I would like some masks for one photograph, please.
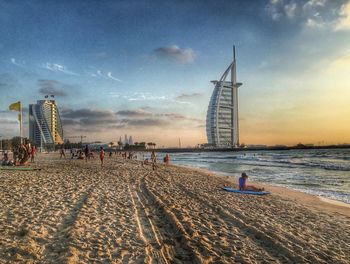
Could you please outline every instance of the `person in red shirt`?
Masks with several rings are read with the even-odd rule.
[[[31,162],[34,162],[35,157],[36,153],[36,149],[35,145],[32,145],[30,154],[31,156]]]

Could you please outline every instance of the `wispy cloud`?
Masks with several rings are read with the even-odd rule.
[[[23,61],[20,62],[15,59],[16,58],[11,58],[11,62],[14,66],[15,65],[19,67],[23,67],[22,68],[25,66],[25,62]]]
[[[112,72],[108,72],[107,75],[110,79],[120,82],[121,82],[121,80],[113,76],[112,77]]]
[[[137,92],[132,95],[125,95],[122,97],[130,101],[153,101],[158,100],[163,101],[168,100],[170,99],[166,96],[158,95],[157,96],[152,94],[153,93],[147,93]]]
[[[161,59],[169,59],[177,61],[185,64],[190,63],[191,63],[195,60],[196,56],[195,52],[191,49],[190,48],[184,49],[183,49],[176,45],[170,45],[172,46],[160,47],[158,48],[153,51],[153,55]]]
[[[182,94],[176,97],[175,99],[180,100],[187,100],[196,99],[202,96],[204,94],[198,93],[194,93],[190,94],[182,93]]]
[[[71,75],[77,75],[77,74],[69,70],[63,65],[62,65],[55,63],[46,62],[42,67],[53,72],[57,72],[66,74]]]
[[[97,70],[96,72],[90,74],[91,77],[100,78],[106,79],[107,80],[111,80],[119,82],[121,82],[123,81],[118,78],[112,75],[112,72],[103,73],[101,70]]]

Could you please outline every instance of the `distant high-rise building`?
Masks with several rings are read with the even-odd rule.
[[[125,133],[124,141],[124,145],[129,144],[128,138],[126,134]]]
[[[217,147],[235,147],[239,146],[239,134],[238,111],[238,88],[243,84],[236,81],[236,69],[235,46],[233,52],[233,61],[224,73],[219,81],[212,81],[215,87],[210,100],[207,112],[206,125],[206,130],[208,142],[211,145]],[[231,81],[225,81],[229,73],[231,73]]]
[[[129,138],[129,145],[134,145],[134,143],[131,135]]]
[[[63,144],[63,129],[62,124],[57,106],[54,100],[38,100],[36,104],[29,104],[29,139],[33,142],[38,146],[46,144]]]

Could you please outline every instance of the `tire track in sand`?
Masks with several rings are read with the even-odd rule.
[[[137,184],[137,188],[132,190],[130,186],[128,186],[130,195],[132,200],[135,212],[135,216],[139,229],[139,234],[146,246],[146,263],[172,263],[176,262],[187,263],[201,263],[190,247],[189,247],[183,232],[178,225],[178,221],[174,220],[166,211],[163,206],[163,204],[152,195],[145,185],[144,181],[145,175]]]

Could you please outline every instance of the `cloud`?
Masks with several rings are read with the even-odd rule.
[[[120,125],[120,127],[143,127],[166,126],[170,124],[171,123],[167,120],[154,118],[147,118],[145,119],[125,119],[121,120]]]
[[[306,2],[303,6],[303,10],[308,10],[312,9],[316,7],[323,7],[325,5],[326,1],[327,0],[308,0],[310,1],[306,1]]]
[[[135,93],[131,95],[126,95],[122,97],[130,101],[153,101],[158,100],[165,101],[163,100],[168,100],[170,99],[166,96],[156,96],[151,93],[135,92]]]
[[[295,2],[291,2],[291,3],[285,5],[284,8],[286,16],[290,19],[293,19],[295,16],[297,9],[297,4]]]
[[[142,109],[139,109],[135,110],[122,110],[117,112],[117,115],[120,115],[126,117],[141,117],[150,116],[153,114],[150,112],[146,111]]]
[[[196,56],[195,52],[191,49],[190,48],[186,49],[182,49],[176,45],[171,45],[173,46],[161,47],[158,48],[153,51],[153,55],[161,59],[168,59],[180,62],[185,64],[190,63],[191,63],[195,60]]]
[[[11,63],[19,67],[22,67],[23,68],[25,64],[25,62],[24,61],[20,62],[18,62],[15,58],[11,58]]]
[[[195,93],[189,94],[182,93],[182,94],[176,97],[175,99],[180,100],[186,100],[195,99],[202,96],[204,94],[199,93]]]
[[[267,13],[272,19],[272,20],[277,21],[281,19],[282,16],[283,18],[283,9],[281,9],[281,7],[283,3],[283,1],[279,0],[270,0],[270,2],[265,8],[265,9]]]
[[[77,75],[77,74],[73,72],[68,70],[64,65],[59,65],[61,64],[47,62],[47,63],[43,65],[43,69],[44,68],[53,72],[57,72],[66,74],[71,75]]]
[[[316,18],[308,18],[305,23],[306,27],[313,29],[321,29],[327,26],[327,24],[322,20],[323,19],[316,16],[314,17]]]
[[[278,0],[270,0],[269,4],[265,7],[265,9],[268,14],[272,19],[272,20],[277,21],[281,19],[282,18],[286,17],[291,20],[292,18],[293,20],[295,16],[299,6],[298,6],[297,2],[296,2],[292,0],[288,1]]]
[[[342,6],[339,13],[340,18],[338,22],[335,27],[335,30],[350,30],[350,2],[349,0],[346,4],[342,5]]]
[[[62,109],[61,114],[62,120],[64,125],[68,131],[101,132],[109,132],[113,129],[126,129],[141,128],[148,129],[158,127],[168,128],[183,124],[184,126],[189,127],[197,126],[205,121],[190,117],[177,113],[153,113],[142,109],[130,110],[120,110],[116,112],[108,110],[90,109],[82,108],[84,109]]]
[[[327,28],[330,29],[343,30],[350,29],[350,2],[343,5],[338,1],[316,0],[304,0],[300,1],[292,0],[271,0],[265,7],[265,11],[270,18],[275,21],[280,21],[281,19],[285,19],[294,24],[311,29],[323,29]]]
[[[116,113],[112,111],[104,110],[89,109],[83,108],[85,109],[79,109],[75,110],[69,109],[63,109],[61,115],[62,113],[62,117],[66,118],[77,119],[81,118],[100,119],[108,119],[116,117]]]
[[[121,82],[121,80],[113,76],[112,77],[112,72],[108,72],[107,75],[110,79],[120,82]]]
[[[63,84],[57,81],[53,80],[40,79],[39,81],[38,79],[39,92],[40,94],[47,95],[54,95],[60,97],[68,96],[67,95],[62,88]]]
[[[183,121],[200,122],[204,122],[203,120],[186,116],[181,114],[175,113],[166,113],[164,114],[158,114],[158,116],[162,116],[173,121],[178,120]]]
[[[113,127],[118,124],[117,116],[115,112],[107,110],[93,109],[88,109],[84,108],[82,109],[75,109],[77,110],[69,109],[63,109],[61,112],[62,121],[65,129],[70,134],[75,132],[73,131],[88,132],[102,132],[110,130]]]
[[[97,70],[96,73],[93,73],[89,74],[93,77],[97,77],[96,78],[100,77],[104,79],[111,80],[119,82],[121,82],[123,81],[119,79],[112,75],[112,72],[107,72],[107,74],[104,74],[101,70]]]

